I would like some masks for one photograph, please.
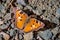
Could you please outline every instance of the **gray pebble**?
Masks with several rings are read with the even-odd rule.
[[[60,14],[60,8],[57,8],[56,12],[59,14]]]
[[[4,19],[5,21],[11,19],[11,13],[7,13],[4,17]]]
[[[53,34],[52,39],[54,39],[54,37],[55,37],[58,32],[59,34],[59,27],[57,27],[51,30],[51,31]]]
[[[59,27],[57,27],[51,30],[51,31],[54,35],[58,33],[59,29]]]
[[[11,26],[13,28],[15,28],[14,23],[12,23]]]
[[[52,19],[52,22],[57,24],[58,25],[59,25],[59,21],[56,17]]]
[[[41,32],[40,32],[37,34],[43,38],[43,39],[48,40],[52,37],[52,32],[50,30],[46,30]]]
[[[11,37],[15,36],[16,32],[14,29],[10,29],[12,30],[9,30],[9,33]]]
[[[3,32],[0,32],[0,35],[6,40],[7,40],[11,37],[9,35]]]
[[[1,3],[0,6],[0,10],[3,11],[1,10],[5,9],[3,5]]]
[[[19,40],[21,40],[23,38],[21,34],[19,34]]]
[[[33,38],[33,34],[34,33],[30,32],[26,34],[24,34],[24,40],[32,40]]]
[[[8,28],[8,26],[4,24],[0,26],[0,30],[1,28],[2,30]]]
[[[56,17],[59,18],[60,16],[60,8],[57,8],[56,11]]]
[[[0,34],[0,40],[2,40],[3,35]]]
[[[4,22],[0,20],[0,24],[1,26]]]
[[[17,3],[25,6],[26,5],[24,1],[25,0],[17,0]]]

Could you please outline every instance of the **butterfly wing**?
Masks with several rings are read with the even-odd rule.
[[[22,29],[25,22],[28,16],[28,15],[21,11],[22,10],[17,10],[16,13],[15,17],[16,17],[15,21],[16,19],[16,27],[20,29]]]
[[[28,22],[23,30],[25,32],[35,31],[41,28],[43,28],[44,25],[45,24],[40,21],[34,18],[30,18],[29,22]]]

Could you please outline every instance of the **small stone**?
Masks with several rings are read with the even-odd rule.
[[[15,40],[19,40],[18,37],[18,35],[16,33]]]
[[[58,33],[59,29],[59,27],[57,27],[51,30],[51,32],[55,35]]]
[[[10,3],[10,0],[7,0],[6,3]]]
[[[3,21],[0,21],[0,25],[4,23]]]
[[[0,9],[1,11],[5,8],[4,7],[1,3],[0,5]]]
[[[2,34],[4,39],[7,40],[9,40],[10,36],[7,34],[3,32],[0,32],[0,36]]]
[[[59,27],[57,27],[51,30],[51,31],[53,34],[52,39],[54,39],[54,38],[59,31]]]
[[[3,35],[1,33],[0,36],[0,40],[2,40]]]
[[[26,5],[24,1],[25,0],[17,0],[17,3],[25,6]]]
[[[32,40],[33,36],[33,33],[31,31],[30,33],[24,34],[24,40]]]
[[[3,13],[5,13],[5,8],[1,3],[0,5],[0,11]]]
[[[16,35],[16,31],[13,29],[9,30],[9,33],[11,37],[15,36]]]
[[[52,22],[57,24],[58,25],[59,25],[59,21],[56,17],[52,19]]]
[[[37,38],[38,40],[42,40],[44,39],[40,38],[40,36],[37,36]]]
[[[2,30],[8,28],[8,26],[4,24],[0,26],[0,30],[1,28]]]
[[[37,10],[33,10],[33,11],[36,15],[40,15],[39,11]]]
[[[4,14],[0,12],[0,17],[3,17]]]
[[[60,40],[60,35],[58,37]]]
[[[8,20],[11,19],[11,13],[7,13],[4,17],[4,20]]]
[[[32,10],[32,7],[27,5],[28,6],[24,7],[24,10],[28,9]]]
[[[23,6],[19,4],[17,6],[18,9],[23,9]]]
[[[56,11],[56,17],[59,18],[60,16],[60,8],[57,8]]]
[[[21,34],[19,34],[19,40],[23,39],[23,38]]]
[[[11,25],[12,29],[13,28],[15,27],[13,22]]]
[[[60,14],[60,8],[57,8],[56,13]]]
[[[52,32],[50,30],[46,30],[44,31],[38,32],[38,35],[42,37],[43,39],[48,40],[51,38],[52,38]]]

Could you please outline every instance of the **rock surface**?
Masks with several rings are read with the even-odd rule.
[[[44,38],[45,40],[60,40],[60,0],[0,0],[0,40],[4,40],[5,39],[5,40],[43,40]],[[16,7],[17,8],[22,10],[27,10],[28,13],[30,13],[31,11],[34,12],[32,13],[33,14],[33,13],[37,15],[39,15],[38,19],[40,19],[39,17],[41,17],[42,19],[41,19],[42,22],[44,22],[44,20],[47,20],[47,21],[45,21],[46,22],[45,24],[46,24],[45,26],[47,29],[43,28],[42,32],[41,30],[39,30],[36,32],[36,35],[32,35],[35,34],[34,32],[24,33],[22,31],[17,28],[16,28],[15,24],[14,25],[15,21],[14,21],[14,17],[11,17],[11,15],[13,13],[13,9]],[[53,24],[50,24],[50,21],[51,23],[55,23],[56,24],[56,26],[55,25],[53,26]],[[28,9],[30,10],[30,12],[28,12]],[[34,38],[33,36],[38,36]],[[53,26],[53,28],[50,27]],[[16,12],[14,11],[14,13]],[[48,24],[46,24],[48,22]],[[48,25],[48,27],[46,25]],[[11,4],[12,1],[12,4]],[[14,15],[13,15],[14,16]],[[49,22],[48,22],[49,21]],[[50,25],[49,25],[50,24]]]

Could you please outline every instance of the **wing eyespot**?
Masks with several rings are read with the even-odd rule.
[[[35,22],[38,23],[38,21]]]
[[[22,19],[19,20],[22,21]]]

